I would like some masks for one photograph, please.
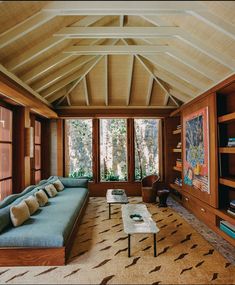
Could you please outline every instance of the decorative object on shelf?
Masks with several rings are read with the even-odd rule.
[[[205,107],[187,116],[183,117],[183,129],[185,145],[183,150],[184,154],[184,159],[183,163],[184,167],[183,174],[184,184],[191,186],[209,194],[210,193],[209,176],[209,143],[208,112],[208,107]]]
[[[177,125],[176,129],[178,130],[181,129],[181,124]]]
[[[181,149],[181,142],[178,142],[177,146],[175,147]]]
[[[181,168],[182,168],[182,160],[179,158],[177,158],[176,163],[176,167]]]
[[[235,147],[235,138],[230,138],[229,137],[227,146],[230,147]]]
[[[174,183],[180,186],[182,186],[182,179],[177,177],[177,179],[176,177]]]

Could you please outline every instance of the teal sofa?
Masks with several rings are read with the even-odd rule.
[[[27,265],[60,265],[65,264],[72,244],[73,238],[75,234],[89,197],[88,186],[88,180],[84,178],[77,179],[52,176],[47,180],[43,180],[37,185],[32,185],[26,188],[22,193],[11,195],[5,199],[0,204],[0,266]],[[18,227],[13,227],[10,218],[10,207],[14,205],[43,188],[54,181],[59,178],[65,187],[64,191],[58,192],[57,197],[49,198],[49,202],[46,206],[42,207],[34,214],[22,225]]]

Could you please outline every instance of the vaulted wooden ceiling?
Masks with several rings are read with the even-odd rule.
[[[17,82],[45,103],[54,108],[135,107],[175,108],[197,96],[235,72],[235,2],[210,1],[92,1],[1,1],[0,6],[0,70]]]

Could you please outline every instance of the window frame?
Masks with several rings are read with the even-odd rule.
[[[163,181],[164,176],[163,155],[163,151],[164,139],[162,135],[163,134],[164,120],[162,117],[156,116],[137,116],[125,117],[124,115],[120,116],[112,115],[114,116],[99,116],[93,119],[91,116],[83,117],[71,117],[64,119],[92,119],[92,156],[93,174],[93,178],[92,183],[98,184],[113,183],[121,184],[124,183],[140,183],[140,180],[135,180],[135,154],[134,131],[135,133],[134,126],[134,119],[159,119],[159,133],[158,131],[159,139],[158,138],[159,146],[159,171],[160,181]],[[100,119],[116,119],[126,119],[127,133],[127,181],[102,181],[100,175],[100,170],[101,172],[100,165]],[[64,127],[64,158],[67,146],[65,142],[66,141],[65,136],[67,135]],[[65,164],[64,167],[64,175],[66,175],[65,170]],[[65,121],[64,124],[65,127]]]

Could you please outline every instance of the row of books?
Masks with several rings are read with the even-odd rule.
[[[182,179],[180,178],[175,178],[175,179],[174,183],[180,186],[182,186]]]
[[[220,223],[220,229],[233,238],[235,238],[235,226],[228,222],[224,220],[221,220]]]
[[[233,201],[230,201],[229,208],[228,206],[227,212],[232,215],[235,216],[235,200],[231,200]]]
[[[230,147],[235,147],[235,138],[230,138],[229,137],[227,146]]]

